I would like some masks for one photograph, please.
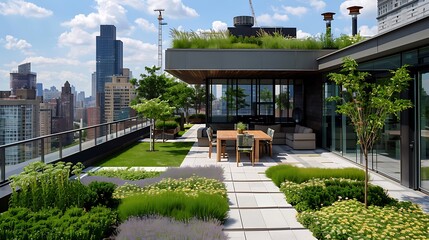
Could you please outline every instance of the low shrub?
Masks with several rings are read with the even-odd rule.
[[[161,129],[159,130],[166,129],[164,130],[174,129],[178,127],[179,125],[177,122],[173,121],[158,121],[156,124],[156,129]]]
[[[205,120],[206,116],[205,114],[191,114],[189,117],[190,121],[192,119],[201,119]]]
[[[271,167],[266,170],[266,176],[271,179],[278,187],[285,181],[289,181],[297,183],[301,183],[309,180],[313,178],[343,178],[359,180],[365,180],[365,175],[364,171],[356,168],[344,168],[340,169],[322,168],[303,168],[297,167],[290,165],[282,164]]]
[[[332,179],[313,179],[299,184],[287,181],[281,184],[281,191],[285,193],[287,201],[294,206],[295,209],[299,212],[309,210],[317,210],[325,206],[329,206],[336,201],[344,199],[355,199],[362,202],[364,201],[364,181],[359,181],[347,179]],[[384,189],[378,186],[369,185],[368,192],[368,204],[371,205],[384,206],[395,203],[397,201],[388,196]]]
[[[215,194],[222,196],[226,199],[227,197],[227,191],[225,185],[217,180],[204,178],[194,176],[186,179],[169,179],[171,178],[164,179],[159,182],[142,188],[138,186],[130,184],[126,184],[116,189],[114,194],[115,198],[123,198],[137,194],[144,193],[153,194],[157,194],[167,192],[180,192],[190,196],[195,196],[200,193]]]
[[[109,209],[102,207],[94,207],[88,213],[81,208],[72,208],[68,209],[63,213],[59,208],[54,208],[33,212],[26,208],[12,208],[0,215],[0,239],[31,239],[35,240],[56,239],[91,239],[98,240],[111,234],[112,226],[116,223],[117,215]]]
[[[106,206],[110,208],[113,208],[117,206],[118,202],[117,200],[113,198],[113,194],[115,189],[116,189],[116,185],[112,183],[104,182],[93,182],[88,185],[89,189],[95,193],[96,193],[96,197],[94,198],[92,202],[92,206],[96,206],[101,205]]]
[[[391,206],[382,207],[376,206],[370,206],[367,208],[361,203],[355,200],[349,200],[345,201],[337,201],[331,206],[322,208],[320,211],[315,212],[311,211],[300,213],[297,218],[305,227],[310,229],[315,237],[322,240],[329,239],[429,239],[428,228],[429,230],[429,215],[424,213],[417,205],[408,203]]]
[[[218,219],[221,223],[225,221],[229,207],[228,202],[224,197],[214,194],[199,193],[195,196],[191,196],[178,192],[165,192],[157,194],[144,194],[136,195],[123,199],[118,208],[119,218],[124,221],[130,217],[141,217],[155,215],[159,215],[173,218],[177,220],[186,221],[195,218],[202,220],[213,219]]]
[[[152,217],[136,218],[131,218],[117,227],[118,234],[114,238],[119,240],[138,239],[164,239],[168,240],[179,239],[202,239],[225,240],[228,238],[222,230],[223,228],[219,221],[213,220],[204,221],[196,219],[192,219],[187,222],[177,221],[170,218],[158,216],[150,216]]]
[[[102,176],[112,178],[118,178],[126,180],[132,180],[132,181],[150,178],[158,177],[161,173],[156,171],[134,170],[129,168],[125,169],[109,170],[104,169],[93,172],[89,172],[88,175],[93,176]]]

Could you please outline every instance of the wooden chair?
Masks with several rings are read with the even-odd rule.
[[[213,134],[213,129],[210,127],[206,129],[209,142],[209,158],[211,158],[212,148],[218,144],[217,139],[214,139]],[[222,143],[221,149],[221,153],[217,153],[222,155],[221,156],[225,156],[226,152],[225,154],[226,143]]]
[[[275,131],[274,129],[270,128],[268,128],[267,131],[267,135],[271,137],[271,140],[266,140],[260,143],[263,143],[260,145],[263,149],[264,151],[268,149],[266,148],[269,148],[270,157],[272,158],[272,147],[273,139]],[[267,150],[266,152],[268,152]]]
[[[250,153],[250,159],[253,167],[254,165],[254,135],[242,134],[237,134],[237,145],[236,150],[237,168],[240,161],[240,156],[241,152],[245,152]]]

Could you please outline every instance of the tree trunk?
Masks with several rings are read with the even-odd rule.
[[[150,135],[151,135],[150,147],[150,151],[155,151],[155,120],[151,120],[153,121],[152,127],[151,125],[151,130],[152,130]]]
[[[364,202],[365,208],[368,208],[367,197],[368,199],[368,179],[369,181],[368,176],[368,151],[364,151],[365,165],[365,180],[364,197]]]

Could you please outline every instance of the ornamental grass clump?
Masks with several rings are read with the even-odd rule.
[[[331,206],[323,208],[319,211],[307,211],[299,214],[298,219],[305,227],[310,229],[315,237],[322,240],[329,239],[422,239],[429,239],[429,215],[423,212],[419,206],[406,202],[402,202],[392,206],[381,207],[377,206],[369,206],[367,209],[362,203],[355,200],[348,200],[346,201],[337,201]]]
[[[157,194],[142,194],[136,195],[123,199],[118,208],[118,212],[119,216],[122,221],[126,220],[130,217],[141,217],[155,215],[159,215],[173,218],[182,221],[188,221],[193,218],[203,220],[216,219],[223,223],[226,219],[229,208],[228,202],[224,197],[213,194],[200,193],[195,196],[190,196],[180,192],[164,192]]]
[[[296,183],[287,181],[281,184],[280,190],[285,193],[287,201],[299,212],[310,210],[317,210],[323,207],[328,206],[339,200],[346,199],[355,199],[361,202],[364,202],[364,182],[355,180],[345,179],[333,178],[331,179],[312,179],[306,182],[298,184]],[[397,201],[387,195],[387,194],[382,187],[370,185],[368,199],[370,205],[384,206],[397,203]]]
[[[166,240],[183,239],[195,239],[218,240],[225,240],[228,238],[222,230],[223,228],[219,221],[213,220],[204,221],[196,219],[192,219],[186,222],[178,221],[167,217],[157,216],[148,216],[150,217],[136,218],[131,218],[125,222],[119,225],[117,229],[118,233],[114,238],[118,240],[141,239],[162,239]]]
[[[266,170],[266,176],[271,179],[280,188],[280,184],[287,180],[293,182],[297,183],[301,183],[309,180],[315,178],[342,178],[360,180],[365,180],[365,174],[362,170],[355,168],[343,168],[339,169],[325,168],[303,168],[297,167],[290,165],[282,164],[271,167]]]
[[[25,167],[19,175],[15,175],[10,178],[11,182],[12,194],[9,203],[10,207],[24,207],[36,211],[45,208],[58,208],[64,211],[67,208],[72,206],[83,207],[94,197],[94,193],[80,182],[80,174],[83,168],[83,164],[79,163],[73,166],[69,163],[60,162],[53,164],[47,164],[40,162],[34,162]],[[69,177],[73,174],[77,175],[77,180],[70,180]],[[73,197],[69,196],[73,193]]]
[[[191,196],[195,196],[200,193],[214,194],[219,195],[226,199],[227,197],[227,193],[225,185],[217,180],[198,177],[194,176],[186,179],[169,179],[171,178],[164,179],[159,182],[142,188],[138,186],[131,184],[126,184],[122,186],[117,188],[114,193],[114,198],[123,198],[137,194],[144,193],[150,194],[152,195],[167,192],[180,192],[186,195]]]

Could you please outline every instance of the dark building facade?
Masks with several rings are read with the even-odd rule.
[[[12,93],[12,95],[16,94],[16,90],[19,89],[36,89],[37,74],[33,72],[31,72],[31,63],[26,63],[18,66],[18,70],[19,71],[10,73],[10,86]]]
[[[380,138],[371,154],[368,167],[372,170],[395,180],[405,186],[425,192],[429,192],[429,38],[429,17],[425,17],[387,31],[349,47],[339,50],[296,50],[262,49],[170,49],[166,50],[166,71],[190,84],[206,84],[207,96],[207,125],[223,124],[223,126],[239,121],[256,124],[280,124],[285,127],[294,126],[297,122],[311,128],[316,135],[316,146],[329,150],[357,164],[363,165],[364,161],[356,140],[356,135],[347,117],[336,113],[335,103],[325,101],[329,97],[339,95],[342,89],[330,81],[327,76],[330,72],[340,71],[344,56],[357,60],[360,70],[371,73],[371,81],[390,78],[390,71],[396,69],[405,64],[409,65],[410,74],[413,79],[408,90],[400,96],[411,100],[414,107],[401,113],[399,118],[392,116],[386,119],[386,123]],[[240,105],[236,102],[245,102]],[[300,115],[296,114],[298,108]]]
[[[122,41],[116,39],[116,27],[113,25],[100,25],[100,36],[96,36],[96,102],[100,109],[100,121],[105,123],[105,115],[104,111],[105,105],[105,83],[108,83],[112,81],[112,76],[118,75],[122,75],[123,63],[123,45]]]

